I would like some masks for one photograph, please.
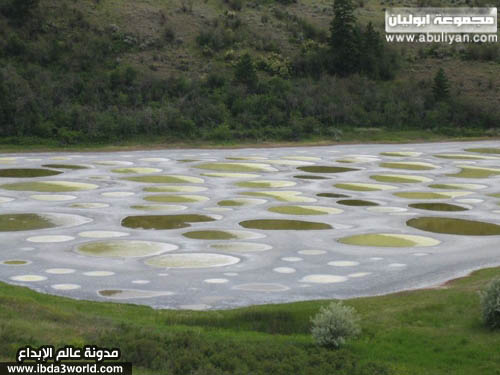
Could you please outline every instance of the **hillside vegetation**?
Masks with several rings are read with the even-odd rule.
[[[294,141],[312,139],[341,139],[354,131],[413,131],[451,136],[494,136],[500,133],[500,44],[467,45],[411,44],[388,45],[383,39],[383,10],[389,6],[428,5],[459,6],[495,4],[484,0],[418,1],[357,0],[353,3],[361,55],[352,61],[345,60],[341,48],[332,36],[334,12],[333,0],[205,0],[201,1],[187,0],[0,0],[0,141],[5,144],[28,144],[55,143],[65,145],[160,139],[167,141]],[[450,93],[442,98],[436,98],[434,80],[441,67]],[[359,59],[360,65],[351,71],[340,71],[339,65],[354,66]]]

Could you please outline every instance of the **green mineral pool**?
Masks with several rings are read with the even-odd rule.
[[[342,173],[354,171],[358,171],[360,169],[355,168],[351,168],[335,166],[304,166],[296,168],[304,172],[315,173]]]
[[[64,172],[47,169],[37,168],[11,168],[7,169],[0,169],[0,177],[13,178],[27,178],[42,177],[58,175]]]
[[[481,236],[500,235],[500,225],[492,223],[454,218],[436,217],[417,217],[419,218],[414,218],[407,221],[407,225],[411,227],[425,231],[444,234],[466,235],[475,236]]]
[[[414,204],[409,204],[409,208],[410,207],[423,210],[438,211],[447,211],[451,212],[458,211],[464,211],[468,210],[467,208],[457,205],[446,203],[412,203]]]
[[[334,229],[331,225],[325,223],[313,222],[297,220],[286,220],[264,219],[259,220],[248,220],[240,222],[240,225],[246,228],[266,230],[317,230]]]
[[[422,247],[439,245],[440,241],[427,237],[403,234],[385,233],[374,233],[370,234],[363,234],[346,237],[339,239],[338,241],[345,244],[361,246],[386,247]]]
[[[217,220],[210,216],[194,214],[185,214],[183,215],[153,215],[129,216],[123,219],[121,223],[122,226],[135,229],[150,229],[161,230],[185,228],[191,226],[191,223],[208,222]]]

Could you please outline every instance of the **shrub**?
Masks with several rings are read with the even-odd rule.
[[[358,336],[361,331],[359,324],[359,318],[354,308],[345,305],[341,302],[332,302],[329,306],[321,308],[319,312],[311,319],[312,325],[312,335],[318,345],[333,348],[338,348],[344,345],[348,339]]]
[[[491,329],[500,329],[500,278],[496,278],[491,282],[481,294],[481,300],[482,312],[483,320],[486,326]]]

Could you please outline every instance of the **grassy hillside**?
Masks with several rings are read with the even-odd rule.
[[[29,0],[34,6],[24,13],[15,12],[15,0],[0,0],[0,138],[4,144],[35,144],[55,142],[59,144],[106,143],[135,139],[230,141],[292,141],[316,139],[344,140],[344,134],[360,128],[374,128],[391,131],[408,129],[450,136],[498,136],[500,119],[500,44],[468,45],[414,44],[384,45],[395,64],[385,66],[391,78],[383,80],[357,75],[338,77],[329,70],[329,60],[335,53],[328,45],[333,9],[331,0],[205,0],[201,1],[187,0]],[[355,0],[356,14],[361,31],[371,21],[383,40],[383,10],[389,6],[438,5],[460,6],[489,4],[487,0],[467,1],[411,1]],[[443,68],[450,81],[450,99],[439,103],[432,96],[432,80],[439,68]],[[237,69],[246,53],[257,76],[253,85],[238,80]]]
[[[35,347],[51,344],[60,347],[71,344],[79,347],[89,344],[121,348],[122,359],[133,362],[135,374],[211,374],[279,374],[406,375],[468,375],[472,374],[495,375],[500,368],[498,349],[500,342],[500,332],[486,330],[481,323],[478,292],[493,278],[500,275],[498,267],[476,272],[466,278],[455,280],[437,288],[399,293],[385,296],[347,300],[347,304],[356,308],[362,317],[362,336],[338,351],[318,348],[311,339],[309,318],[329,301],[315,301],[276,305],[257,306],[233,310],[204,312],[159,310],[134,305],[78,301],[36,293],[26,288],[0,283],[0,360],[13,362],[18,347],[29,344]]]

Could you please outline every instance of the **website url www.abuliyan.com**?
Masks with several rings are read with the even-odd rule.
[[[421,33],[417,34],[405,33],[387,33],[385,36],[387,42],[392,43],[445,43],[449,44],[460,43],[494,43],[498,42],[498,35],[489,33],[481,34],[477,33],[471,34],[443,33],[427,33],[423,34]]]

